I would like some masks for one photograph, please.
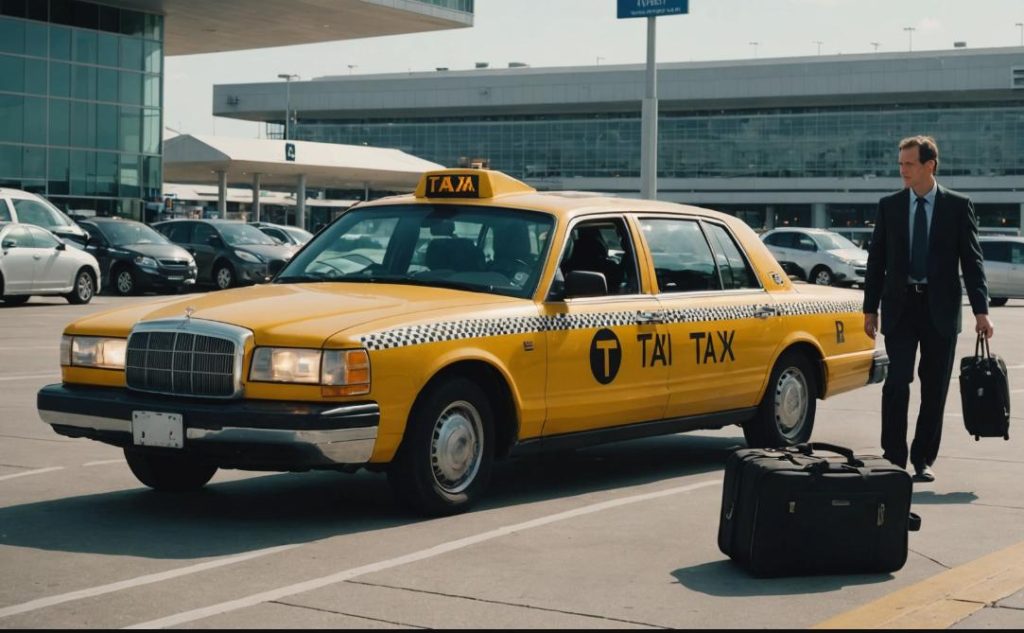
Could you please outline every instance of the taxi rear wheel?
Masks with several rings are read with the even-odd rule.
[[[780,357],[773,368],[767,388],[754,418],[743,425],[744,435],[749,447],[778,447],[795,445],[809,440],[813,427],[816,410],[817,381],[813,366],[806,355],[796,351],[788,351]]]
[[[389,481],[402,502],[416,511],[433,516],[449,515],[465,511],[482,496],[490,477],[494,452],[494,416],[490,401],[483,390],[475,383],[464,377],[447,379],[426,393],[411,414],[402,444],[388,473]]]
[[[185,492],[199,490],[212,478],[218,468],[212,465],[197,462],[184,456],[149,453],[125,447],[124,452],[126,460],[132,472],[141,483],[158,491],[171,492]]]

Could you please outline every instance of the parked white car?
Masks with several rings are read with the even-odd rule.
[[[65,214],[44,198],[35,194],[17,189],[0,188],[0,222],[14,222],[34,225],[44,228],[75,246],[83,249],[88,239],[88,233]]]
[[[24,304],[32,295],[53,295],[65,297],[70,304],[87,304],[99,290],[99,267],[96,259],[84,251],[69,247],[63,241],[47,230],[32,225],[15,223],[0,223],[0,296],[5,306]]]
[[[1017,299],[1024,299],[1024,238],[1008,236],[981,236],[980,241],[984,256],[984,264],[991,305],[996,307],[1005,305],[1010,298]]]
[[[837,233],[823,229],[801,228],[779,228],[764,233],[760,238],[787,272],[819,285],[864,286],[868,252]]]

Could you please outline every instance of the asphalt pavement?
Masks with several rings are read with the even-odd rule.
[[[118,449],[87,440],[59,437],[37,417],[34,398],[39,387],[59,380],[58,349],[62,327],[81,316],[149,297],[98,297],[88,306],[70,306],[62,299],[37,298],[25,305],[0,310],[0,628],[180,627],[185,628],[706,628],[913,627],[1024,628],[1024,427],[1024,300],[991,310],[997,331],[991,348],[1009,365],[1014,415],[1009,439],[972,440],[963,427],[954,369],[935,483],[915,486],[914,510],[922,516],[922,530],[911,534],[907,566],[892,574],[755,580],[720,554],[716,542],[724,460],[744,442],[738,427],[648,439],[501,463],[485,502],[466,515],[428,520],[409,515],[396,504],[383,474],[220,472],[200,493],[179,495],[153,493],[134,480]],[[813,439],[846,445],[860,452],[879,454],[880,384],[820,402]],[[973,353],[972,316],[964,306],[965,332],[959,340],[957,358]],[[912,413],[918,404],[917,383],[912,388]]]

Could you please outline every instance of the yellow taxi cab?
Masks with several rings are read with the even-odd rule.
[[[818,400],[882,380],[888,361],[863,331],[859,291],[792,283],[750,227],[726,214],[690,206],[574,192],[540,192],[497,171],[447,170],[424,174],[415,193],[361,204],[348,211],[305,246],[269,285],[131,305],[79,320],[66,327],[61,345],[62,381],[38,392],[39,416],[61,435],[94,439],[121,447],[139,481],[158,490],[197,490],[220,468],[281,471],[385,469],[398,497],[420,512],[437,515],[462,511],[482,496],[495,460],[539,450],[563,449],[646,436],[740,425],[750,446],[782,446],[809,440]]]

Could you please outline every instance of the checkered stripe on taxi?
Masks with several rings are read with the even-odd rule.
[[[571,315],[562,314],[546,317],[514,317],[491,319],[472,319],[431,323],[382,331],[361,337],[362,344],[369,350],[381,350],[448,341],[550,331],[561,331],[615,327],[636,323],[637,310],[603,313],[599,312]],[[663,313],[665,323],[685,323],[735,320],[752,317],[767,304],[756,304],[668,310]],[[780,316],[794,316],[829,313],[861,312],[861,303],[856,301],[810,302],[778,303],[773,304]]]

